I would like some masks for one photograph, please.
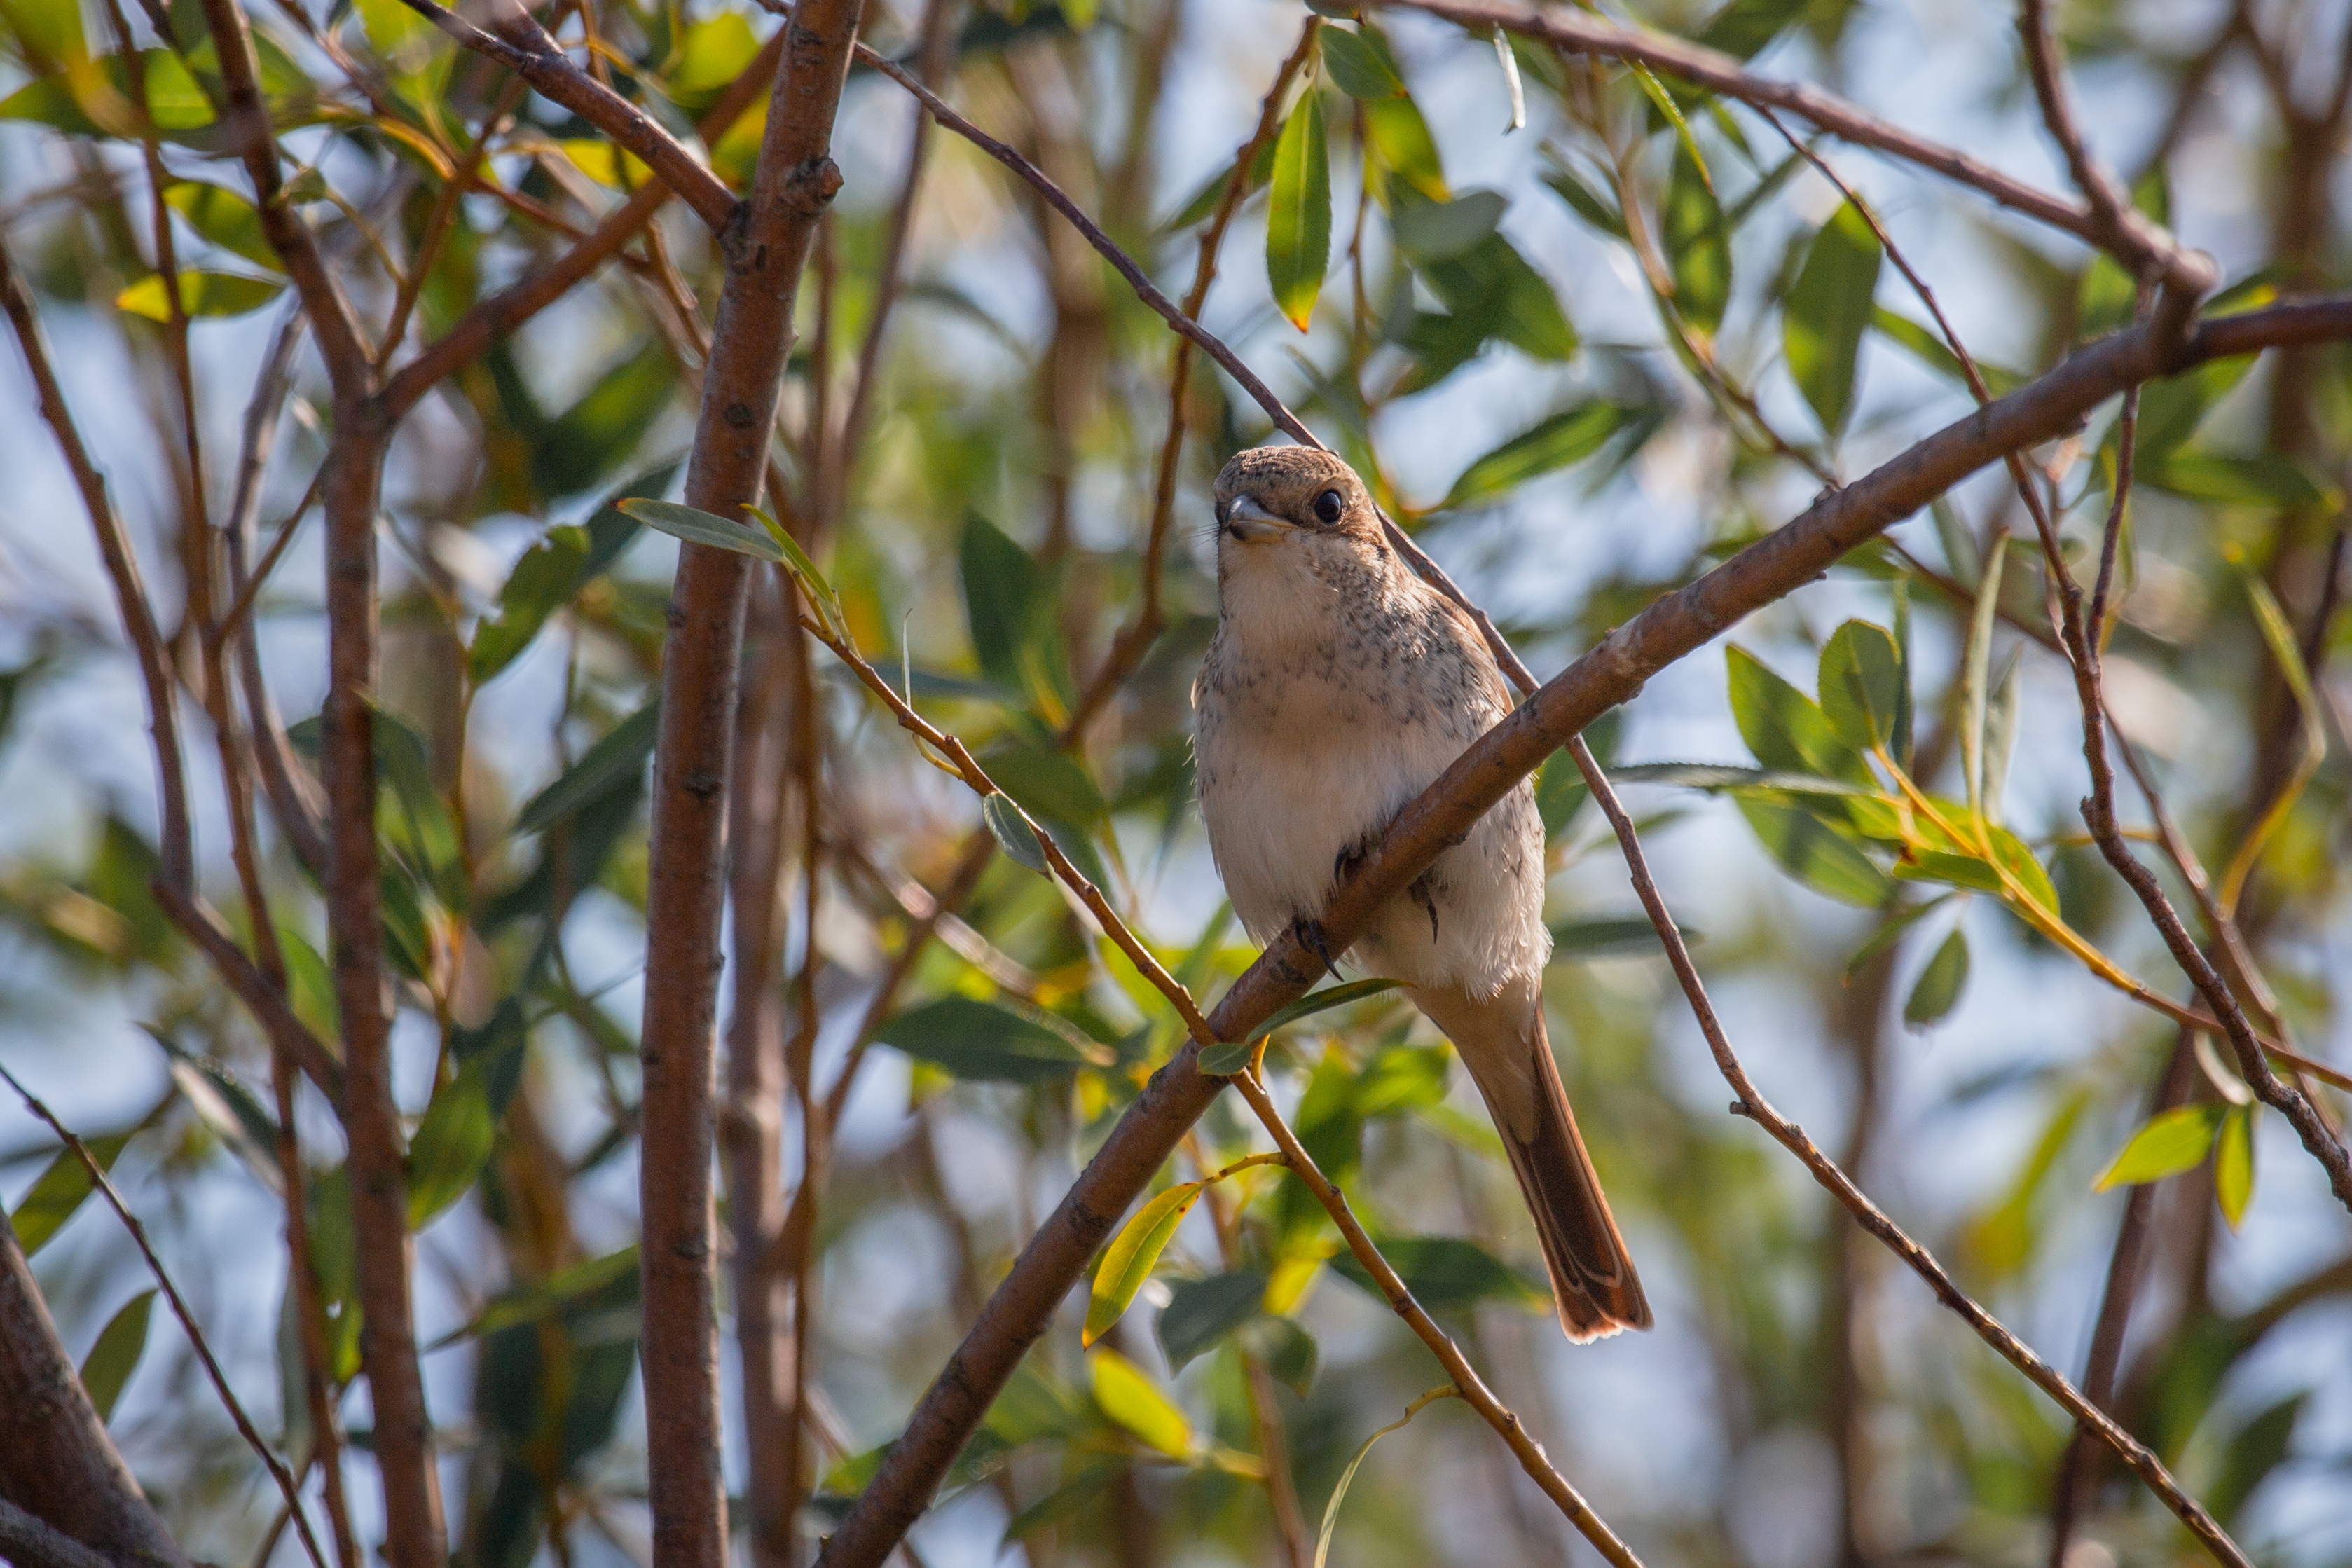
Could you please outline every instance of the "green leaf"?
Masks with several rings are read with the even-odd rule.
[[[1544,174],[1542,181],[1591,226],[1620,239],[1630,238],[1624,216],[1614,196],[1599,191],[1570,168],[1560,164]]]
[[[2135,462],[2136,479],[2152,489],[2209,503],[2291,510],[2329,509],[2340,504],[2340,492],[2301,460],[2281,454],[2239,457],[2176,452],[2152,466]]]
[[[96,1185],[79,1156],[70,1147],[61,1148],[12,1211],[9,1220],[23,1253],[30,1258],[70,1219]],[[132,1134],[125,1133],[83,1139],[84,1146],[101,1169],[110,1173],[112,1165]]]
[[[1608,778],[1616,783],[1662,784],[1711,791],[1752,792],[1831,796],[1844,799],[1864,799],[1878,796],[1877,787],[1802,773],[1709,763],[1662,763],[1608,768]],[[1780,686],[1802,702],[1811,702],[1784,681]]]
[[[1819,661],[1818,678],[1821,709],[1826,722],[1840,741],[1861,753],[1891,747],[1903,700],[1902,658],[1892,636],[1883,628],[1859,620],[1848,620],[1836,630],[1824,647]]]
[[[148,1333],[152,1310],[158,1290],[151,1289],[138,1294],[116,1312],[102,1330],[80,1369],[81,1383],[102,1424],[110,1421],[113,1408],[142,1355]]]
[[[1141,1205],[1106,1247],[1096,1271],[1082,1336],[1084,1344],[1090,1345],[1118,1321],[1150,1274],[1187,1214],[1207,1185],[1198,1181],[1174,1184]]]
[[[554,419],[530,445],[531,480],[540,496],[551,498],[574,494],[605,479],[616,466],[627,459],[673,401],[679,383],[677,369],[665,347],[649,346],[606,371],[579,400]]]
[[[1095,1401],[1108,1417],[1149,1447],[1179,1461],[1192,1458],[1194,1438],[1187,1418],[1140,1368],[1111,1350],[1097,1347],[1087,1356]]]
[[[274,300],[286,287],[284,279],[263,279],[203,269],[183,268],[176,273],[183,312],[191,318],[236,316],[254,310]],[[171,308],[162,275],[154,273],[128,286],[117,295],[114,304],[121,311],[159,321],[171,321]]]
[[[2191,1169],[2203,1161],[2216,1141],[2226,1107],[2213,1103],[2200,1103],[2165,1111],[2140,1127],[2094,1184],[2094,1191],[2155,1181]]]
[[[1644,914],[1567,921],[1551,925],[1554,963],[1566,959],[1586,960],[1628,954],[1655,955],[1664,952],[1654,926]],[[1703,941],[1702,933],[1691,927],[1676,926],[1686,945]]]
[[[1507,198],[1492,190],[1471,190],[1448,202],[1406,202],[1396,204],[1391,210],[1391,233],[1398,248],[1414,262],[1426,264],[1463,254],[1494,235],[1507,206]]]
[[[1095,1056],[1037,1013],[1017,1012],[1003,1005],[954,994],[898,1014],[877,1028],[875,1037],[909,1056],[934,1064],[964,1079],[1030,1084],[1066,1078],[1081,1067],[1097,1064]]]
[[[1532,478],[1572,465],[1597,452],[1638,410],[1593,399],[1558,413],[1473,461],[1457,479],[1440,506],[1449,510],[1477,504],[1504,493]]]
[[[633,1243],[618,1250],[561,1268],[543,1279],[497,1297],[469,1322],[425,1348],[428,1353],[465,1339],[483,1337],[522,1325],[541,1321],[638,1272],[639,1247]]]
[[[1989,552],[1978,590],[1962,660],[1962,709],[1961,739],[1964,779],[1971,815],[1980,819],[1997,818],[1998,814],[1986,806],[1984,753],[1988,719],[1988,679],[1990,646],[1997,616],[1999,594],[2006,552],[1998,547],[2001,537],[1996,534],[1996,547]]]
[[[1073,1516],[1109,1489],[1126,1468],[1120,1461],[1097,1460],[1078,1467],[1069,1479],[1016,1513],[1006,1524],[1000,1545],[1006,1544]]]
[[[1385,53],[1351,30],[1328,26],[1320,33],[1321,58],[1333,83],[1352,98],[1361,100],[1377,100],[1402,97],[1405,87]]]
[[[1734,647],[1727,650],[1729,702],[1743,741],[1767,770],[1832,779],[1874,790],[1876,783],[1865,761],[1833,728],[1819,705],[1742,648]]]
[[[1366,1120],[1434,1105],[1444,1099],[1448,1086],[1451,1054],[1444,1045],[1418,1047],[1397,1046],[1381,1051],[1359,1076],[1350,1109],[1356,1117]]]
[[[1808,0],[1733,0],[1712,16],[1696,37],[1698,43],[1744,61],[1752,58],[1807,12]]]
[[[180,181],[166,188],[165,200],[200,237],[253,263],[276,271],[283,271],[282,263],[262,230],[257,209],[245,196],[221,186],[193,181]]]
[[[1815,234],[1783,307],[1783,346],[1791,374],[1827,434],[1841,433],[1852,406],[1859,347],[1873,317],[1873,299],[1883,260],[1883,247],[1858,207],[1850,200]]]
[[[2224,1115],[2214,1145],[2214,1184],[2218,1203],[2232,1232],[2239,1229],[2254,1188],[2254,1157],[2252,1135],[2258,1109],[2252,1105],[2231,1106]]]
[[[1481,331],[1484,338],[1499,338],[1538,360],[1564,361],[1573,357],[1578,339],[1549,284],[1498,231],[1460,254],[1424,264],[1419,270],[1454,319]],[[1411,205],[1408,196],[1394,205]]]
[[[462,1197],[482,1173],[496,1143],[497,1125],[486,1081],[487,1067],[472,1063],[436,1091],[410,1143],[407,1164],[409,1225],[418,1230]]]
[[[2136,430],[2134,470],[2136,476],[2162,471],[2174,453],[2189,440],[2209,412],[2242,382],[2253,367],[2255,355],[2242,355],[2210,361],[2182,374],[2151,383],[2143,390]]]
[[[1009,796],[994,792],[983,799],[982,808],[982,821],[998,845],[1010,858],[1040,876],[1051,876],[1049,865],[1035,832]]]
[[[1408,1425],[1417,1412],[1417,1408],[1409,1408],[1400,1419],[1374,1430],[1357,1449],[1341,1473],[1327,1503],[1318,1539],[1313,1568],[1325,1568],[1341,1505],[1356,1474],[1379,1438]]]
[[[1877,908],[1885,903],[1895,890],[1893,881],[1849,837],[1815,812],[1795,805],[1743,795],[1737,799],[1738,808],[1772,858],[1791,876],[1827,896],[1864,908]]]
[[[1182,1280],[1172,1285],[1170,1300],[1158,1318],[1154,1331],[1166,1356],[1171,1375],[1255,1317],[1260,1310],[1269,1277],[1264,1268],[1248,1268],[1200,1279]]]
[[[2006,828],[1995,825],[1989,828],[1994,861],[2021,887],[2026,899],[2053,919],[2061,914],[2060,901],[2047,872],[2031,848],[2016,834]]]
[[[1955,894],[1946,893],[1895,914],[1886,920],[1852,954],[1844,966],[1843,978],[1849,984],[1876,958],[1895,943],[1915,924],[1927,914],[1948,901]]]
[[[477,630],[468,652],[469,673],[478,685],[504,669],[535,637],[550,616],[576,593],[588,550],[588,535],[580,526],[562,525],[552,528],[520,557],[501,590],[496,614],[484,619]]]
[[[1399,988],[1400,981],[1370,978],[1334,985],[1308,994],[1276,1011],[1249,1034],[1252,1043],[1303,1018]]]
[[[2274,1403],[2252,1416],[2228,1439],[2219,1477],[2203,1490],[2203,1499],[2210,1512],[2229,1529],[2241,1529],[2240,1513],[2260,1483],[2288,1460],[2300,1415],[2312,1397],[2306,1390]]]
[[[1916,982],[1904,1008],[1904,1020],[1914,1028],[1923,1028],[1943,1020],[1957,1003],[1966,983],[1969,967],[1969,954],[1963,931],[1956,926],[1934,954]]]
[[[1732,273],[1728,230],[1717,197],[1685,142],[1677,146],[1662,216],[1663,235],[1675,289],[1675,307],[1688,325],[1711,336],[1720,325],[1728,300]]]
[[[1267,216],[1266,247],[1267,272],[1276,304],[1301,332],[1307,329],[1328,267],[1331,216],[1329,171],[1320,95],[1311,90],[1300,99],[1283,126],[1276,143]]]
[[[1465,1310],[1481,1301],[1492,1300],[1531,1310],[1549,1304],[1549,1294],[1475,1242],[1456,1237],[1381,1237],[1380,1250],[1420,1304],[1433,1313]],[[1382,1294],[1373,1278],[1350,1253],[1343,1250],[1332,1259],[1334,1268],[1378,1299]]]
[[[533,797],[523,808],[514,826],[517,833],[537,833],[604,795],[618,783],[637,778],[655,748],[659,728],[659,701],[657,696],[599,740],[562,775]]]
[[[782,549],[763,529],[730,521],[711,513],[684,504],[633,497],[618,503],[621,512],[682,541],[698,545],[727,550],[778,563],[786,560]]]
[[[1029,739],[1016,737],[990,747],[978,760],[1002,790],[1032,815],[1081,828],[1092,828],[1107,819],[1109,808],[1086,765],[1070,752]]]
[[[687,26],[662,84],[669,99],[690,114],[699,116],[731,85],[758,52],[760,46],[746,16],[740,12],[721,10]]]
[[[1450,196],[1439,154],[1423,116],[1409,96],[1400,96],[1364,104],[1365,125],[1372,151],[1380,162],[1402,185],[1433,201],[1444,201]],[[1393,202],[1397,186],[1391,184],[1391,195]]]
[[[1054,597],[1043,571],[1024,550],[983,516],[968,516],[960,546],[960,563],[971,641],[983,675],[1005,690],[1026,692],[1041,712],[1057,726],[1075,700],[1075,689],[1055,616]]]
[[[1983,748],[1982,810],[1989,826],[1999,826],[2002,811],[2006,783],[2019,727],[2022,645],[2011,649],[1994,685],[1992,696],[1987,706]]]

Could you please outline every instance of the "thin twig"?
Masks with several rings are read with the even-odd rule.
[[[1605,775],[1580,737],[1570,742],[1570,753],[1617,837],[1635,891],[1648,915],[1722,1075],[1736,1091],[1732,1112],[1750,1118],[1798,1158],[1852,1215],[1924,1279],[1942,1302],[2023,1374],[2111,1447],[2221,1562],[2231,1568],[2252,1568],[2249,1560],[2200,1504],[2183,1490],[2154,1453],[2129,1435],[1960,1289],[1937,1260],[1884,1214],[1796,1124],[1788,1121],[1760,1094],[1732,1048],[1676,925],[1652,877],[1634,828]]]
[[[197,1322],[154,1250],[142,1226],[120,1195],[104,1167],[39,1098],[31,1093],[5,1066],[0,1066],[0,1080],[5,1080],[34,1115],[50,1128],[73,1152],[128,1231],[197,1355],[216,1394],[244,1440],[269,1471],[288,1506],[294,1510],[296,1526],[315,1568],[327,1568],[323,1554],[299,1504],[298,1489],[285,1465],[261,1437],[228,1384]]]

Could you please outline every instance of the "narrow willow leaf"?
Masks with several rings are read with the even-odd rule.
[[[1050,1013],[953,994],[898,1014],[876,1029],[876,1039],[966,1080],[1034,1083],[1064,1079],[1082,1067],[1110,1065],[1111,1054]]]
[[[1492,38],[1506,81],[1510,105],[1510,115],[1506,133],[1517,132],[1527,124],[1527,119],[1524,90],[1516,58],[1505,29],[1498,24],[1493,28]]]
[[[485,1070],[478,1064],[469,1066],[435,1093],[411,1142],[407,1165],[408,1215],[411,1228],[420,1228],[463,1196],[487,1164],[496,1139],[496,1120],[490,1105]]]
[[[1685,322],[1709,336],[1720,326],[1729,297],[1732,271],[1728,230],[1717,200],[1685,134],[1672,168],[1663,217],[1664,237],[1675,288],[1675,305]]]
[[[1553,941],[1553,961],[1592,959],[1634,953],[1657,954],[1664,952],[1655,928],[1646,916],[1635,915],[1561,921],[1549,927]],[[1686,945],[1703,941],[1703,934],[1693,927],[1676,926]]]
[[[1366,103],[1364,110],[1366,131],[1381,163],[1408,187],[1434,202],[1450,198],[1441,158],[1424,118],[1409,95]]]
[[[1996,826],[1988,829],[1995,861],[2021,889],[2026,900],[2053,920],[2061,915],[2059,900],[2046,870],[2030,847],[2011,830]]]
[[[1335,85],[1350,97],[1361,100],[1377,100],[1402,97],[1405,86],[1382,53],[1351,30],[1328,26],[1320,31],[1319,43],[1323,63]]]
[[[1494,234],[1507,206],[1507,197],[1492,190],[1471,190],[1450,201],[1398,200],[1391,205],[1391,236],[1400,250],[1413,261],[1425,265],[1465,254]]]
[[[1873,319],[1873,298],[1883,259],[1883,247],[1860,210],[1849,200],[1815,236],[1783,307],[1783,346],[1793,378],[1828,435],[1840,434],[1851,411],[1860,343]]]
[[[1251,1268],[1174,1284],[1168,1305],[1160,1311],[1153,1328],[1173,1375],[1192,1361],[1250,1321],[1259,1312],[1269,1278],[1265,1268]]]
[[[1382,1436],[1408,1426],[1420,1410],[1434,1399],[1455,1396],[1455,1391],[1449,1387],[1431,1391],[1414,1401],[1401,1418],[1373,1431],[1358,1448],[1343,1470],[1328,1500],[1319,1531],[1313,1568],[1326,1568],[1329,1548],[1341,1505],[1353,1479],[1376,1442]]]
[[[62,1147],[10,1213],[10,1224],[25,1256],[32,1257],[68,1222],[96,1186],[88,1169],[74,1149]],[[83,1143],[101,1170],[110,1171],[130,1137],[129,1133],[83,1139]]]
[[[1984,752],[1986,733],[1990,652],[1997,615],[2000,586],[2005,561],[2005,537],[1997,531],[1986,556],[1962,659],[1963,710],[1961,737],[1964,777],[1970,814],[1980,820],[1995,815],[1986,809],[1984,799]]]
[[[1840,626],[1824,646],[1818,666],[1818,688],[1822,715],[1833,732],[1847,745],[1864,752],[1891,747],[1903,706],[1903,662],[1895,640],[1884,628],[1858,620],[1849,620]]]
[[[1884,923],[1855,950],[1844,966],[1843,978],[1849,984],[1873,961],[1891,947],[1922,918],[1957,895],[1946,893],[1895,915]]]
[[[107,1322],[79,1370],[83,1386],[102,1424],[109,1420],[122,1390],[143,1355],[156,1289],[151,1289],[133,1297]]]
[[[2214,1144],[2226,1107],[2209,1103],[2181,1107],[2161,1113],[2140,1127],[2094,1184],[2095,1191],[2158,1180],[2191,1169],[2202,1161]]]
[[[1941,1021],[1953,1009],[1966,984],[1969,968],[1969,952],[1963,931],[1957,926],[1940,945],[1915,984],[1904,1009],[1904,1020],[1914,1028],[1923,1028]]]
[[[568,1307],[639,1272],[639,1247],[634,1243],[615,1251],[568,1266],[541,1280],[496,1297],[473,1320],[424,1348],[427,1353],[468,1338],[478,1338],[524,1324],[541,1321],[564,1310]]]
[[[178,181],[167,188],[164,200],[199,236],[246,260],[274,272],[283,272],[282,262],[261,228],[257,209],[247,198],[224,187],[196,181]]]
[[[1886,902],[1895,889],[1892,879],[1843,832],[1813,812],[1744,795],[1737,800],[1740,810],[1773,859],[1793,877],[1827,896],[1864,908],[1876,908]]]
[[[1013,859],[1041,876],[1050,876],[1049,866],[1036,834],[1017,805],[1002,792],[990,794],[982,803],[983,822],[999,846]]]
[[[1596,453],[1639,410],[1594,399],[1556,414],[1474,460],[1456,479],[1441,505],[1447,510],[1479,504],[1502,495],[1528,479],[1577,463]]]
[[[1175,1184],[1144,1204],[1109,1242],[1097,1268],[1082,1336],[1084,1344],[1090,1345],[1121,1317],[1207,1184],[1198,1181]]]
[[[696,508],[661,500],[632,498],[619,503],[622,512],[687,542],[728,550],[779,563],[786,560],[783,551],[764,530],[736,523]]]
[[[1267,218],[1266,258],[1268,277],[1277,308],[1299,331],[1306,331],[1328,267],[1331,214],[1328,161],[1320,95],[1310,89],[1292,110],[1276,142]]]
[[[1186,1416],[1139,1366],[1115,1352],[1097,1346],[1087,1356],[1095,1401],[1108,1417],[1149,1447],[1180,1461],[1193,1458],[1194,1437]]]
[[[1869,315],[1873,327],[1930,369],[1965,386],[1967,383],[1966,369],[1943,338],[1927,327],[1883,306],[1874,306]],[[2026,379],[2012,370],[1990,363],[1974,354],[1971,358],[1989,392],[1997,397],[2014,390]]]
[[[1279,1316],[1262,1316],[1244,1327],[1240,1332],[1241,1342],[1263,1361],[1271,1373],[1303,1400],[1310,1394],[1319,1365],[1319,1349],[1313,1336],[1292,1319]]]
[[[659,701],[657,696],[595,742],[566,772],[528,802],[519,816],[513,831],[519,834],[540,832],[587,804],[604,795],[614,784],[638,774],[652,753],[658,734]]]
[[[2022,644],[2011,650],[1996,680],[1986,710],[1982,763],[1983,772],[1981,803],[1983,816],[1989,826],[1998,826],[2001,821],[2006,782],[2019,729],[2022,653]]]
[[[1364,979],[1331,986],[1307,994],[1277,1010],[1250,1033],[1249,1039],[1254,1042],[1305,1017],[1396,989],[1400,983],[1390,979]]]
[[[2254,1187],[2253,1127],[2257,1111],[2253,1106],[2232,1106],[2224,1116],[2214,1147],[2214,1179],[2217,1200],[2232,1232],[2239,1229]]]
[[[1877,783],[1863,755],[1839,735],[1816,702],[1744,650],[1735,646],[1727,651],[1729,700],[1737,726],[1752,754],[1769,770],[1840,780],[1874,791]]]

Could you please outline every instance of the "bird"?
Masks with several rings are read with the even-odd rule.
[[[1337,455],[1310,447],[1263,446],[1234,455],[1214,480],[1218,622],[1192,689],[1199,801],[1212,854],[1237,917],[1261,945],[1289,929],[1330,968],[1318,917],[1339,880],[1370,851],[1390,821],[1512,706],[1504,676],[1468,615],[1412,572],[1387,540],[1381,513],[1359,476]],[[1574,1343],[1653,1324],[1652,1312],[1576,1123],[1549,1045],[1540,993],[1551,940],[1541,917],[1547,873],[1544,834],[1530,783],[1524,779],[1409,887],[1380,910],[1342,956],[1370,976],[1391,978],[1452,1042],[1486,1104],[1536,1226],[1561,1329]]]

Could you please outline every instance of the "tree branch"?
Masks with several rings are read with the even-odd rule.
[[[43,1520],[0,1497],[0,1558],[24,1568],[120,1568],[111,1559],[46,1523]]]
[[[2153,328],[2143,324],[2081,350],[2041,377],[1937,432],[1845,489],[1826,493],[1797,518],[1678,591],[1661,597],[1556,677],[1478,742],[1393,821],[1372,853],[1336,891],[1321,920],[1334,952],[1351,943],[1371,917],[1544,758],[1608,709],[1632,698],[1651,676],[1711,640],[1742,617],[1814,580],[1846,552],[1908,517],[1953,484],[2005,454],[2074,428],[2103,400],[2158,374],[2164,363]],[[1108,1232],[1217,1092],[1189,1047],[1151,1079],[1000,1284],[835,1537],[835,1568],[875,1562],[920,1512],[988,1405]],[[2236,316],[2196,330],[2181,357],[2188,364],[2284,340],[2352,337],[2352,299],[2339,298]],[[1229,989],[1212,1016],[1218,1038],[1234,1039],[1305,990],[1320,965],[1286,932]]]

